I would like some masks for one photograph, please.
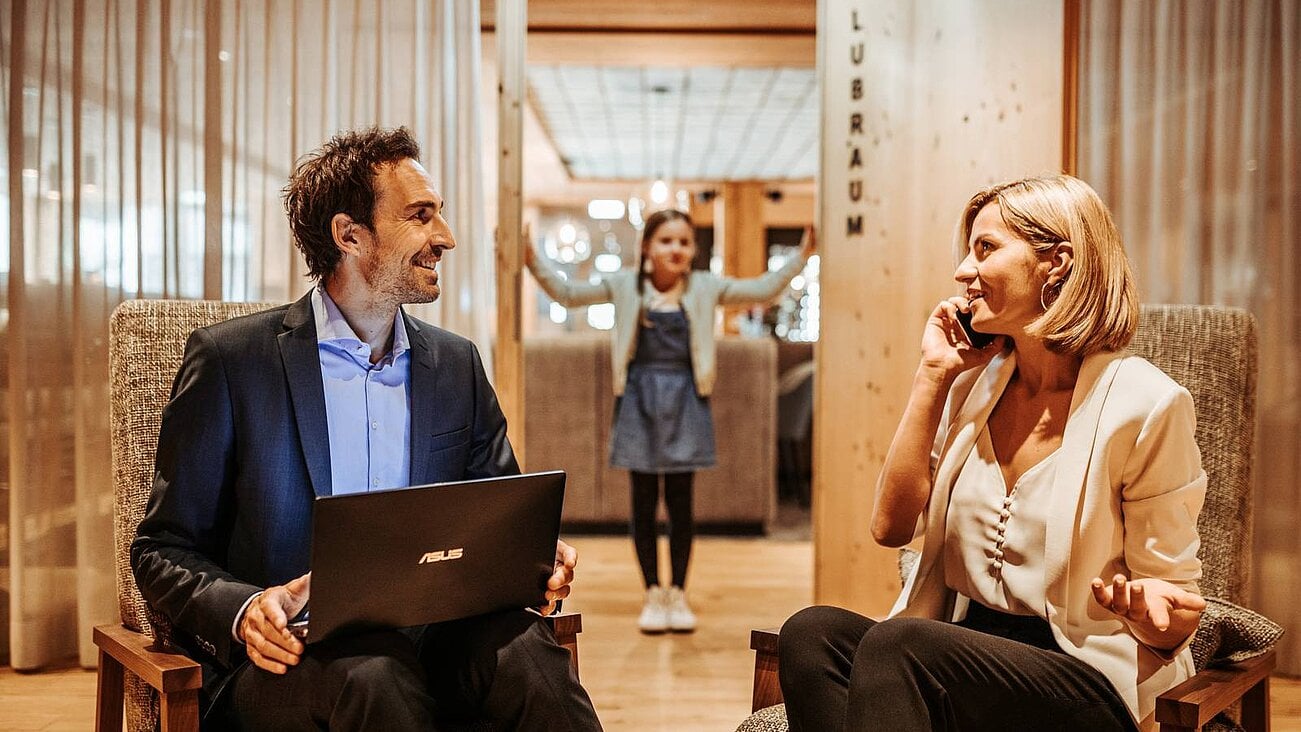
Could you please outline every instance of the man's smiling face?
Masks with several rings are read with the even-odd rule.
[[[374,229],[359,261],[362,277],[376,299],[398,304],[434,302],[440,295],[439,276],[436,267],[445,251],[457,246],[450,228],[442,214],[443,199],[437,192],[427,171],[415,160],[407,159],[380,167],[375,176],[376,199],[373,218]]]

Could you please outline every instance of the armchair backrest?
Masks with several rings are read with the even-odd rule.
[[[1200,557],[1203,564],[1202,593],[1238,604],[1246,604],[1252,540],[1251,473],[1255,424],[1257,357],[1256,319],[1247,311],[1235,308],[1194,305],[1143,305],[1140,326],[1130,350],[1153,363],[1192,394],[1197,416],[1196,438],[1208,480],[1206,500],[1198,524],[1201,541]]]
[[[154,480],[154,464],[162,410],[169,399],[173,382],[181,363],[187,338],[193,330],[227,319],[275,307],[278,303],[242,303],[213,301],[131,300],[121,303],[110,317],[110,428],[115,501],[114,512],[115,563],[121,620],[125,626],[153,637],[155,623],[162,619],[151,617],[135,583],[130,565],[129,548],[144,513]]]

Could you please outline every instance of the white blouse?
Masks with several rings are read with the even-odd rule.
[[[953,486],[947,520],[943,561],[946,585],[955,592],[993,609],[1015,615],[1033,615],[1046,618],[1044,558],[1045,531],[1050,505],[1050,496],[1055,470],[1056,451],[1023,473],[1012,490],[1008,490],[986,426],[979,435]]]

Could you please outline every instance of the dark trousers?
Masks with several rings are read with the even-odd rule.
[[[791,617],[782,628],[779,641],[780,679],[791,732],[846,730],[920,731],[925,730],[1032,730],[1131,731],[1136,729],[1125,704],[1101,672],[1059,650],[1037,647],[1043,633],[1032,632],[1028,643],[957,624],[917,618],[898,618],[877,622],[838,607],[810,607]]]
[[[549,627],[537,615],[518,610],[417,628],[357,634],[309,645],[299,664],[280,676],[246,664],[221,692],[204,728],[264,730],[447,730],[469,728],[482,719],[503,730],[597,730],[601,728],[590,699],[571,670],[568,651],[558,645]]]
[[[659,584],[656,519],[660,479],[663,478],[665,503],[669,520],[669,539],[672,586],[685,587],[694,533],[692,498],[693,471],[660,474],[631,471],[632,497],[630,528],[638,560],[646,587]]]

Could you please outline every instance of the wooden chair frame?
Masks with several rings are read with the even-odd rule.
[[[1189,732],[1196,730],[1236,702],[1241,701],[1241,723],[1246,732],[1269,732],[1270,726],[1269,681],[1276,664],[1275,652],[1271,650],[1266,654],[1232,665],[1204,669],[1191,678],[1159,696],[1156,703],[1155,718],[1162,732]],[[778,645],[779,631],[775,629],[752,630],[750,646],[756,653],[753,683],[752,712],[784,702],[778,679]]]
[[[199,710],[198,693],[202,682],[200,665],[182,653],[157,646],[152,638],[119,624],[97,626],[93,632],[94,642],[100,650],[97,688],[95,729],[99,732],[121,732],[123,719],[125,671],[134,674],[158,693],[160,701],[160,727],[163,732],[191,732],[199,729]],[[545,617],[560,645],[570,651],[570,662],[576,676],[578,672],[578,655],[577,636],[582,630],[581,615],[576,612]]]

